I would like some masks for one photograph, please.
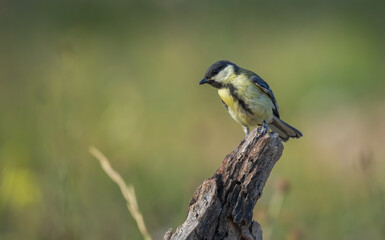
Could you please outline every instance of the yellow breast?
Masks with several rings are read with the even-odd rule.
[[[242,125],[246,126],[247,124],[247,120],[249,114],[245,112],[239,104],[239,102],[235,99],[234,98],[230,92],[230,90],[226,88],[222,89],[218,89],[218,93],[220,97],[227,106],[230,114],[235,121]]]
[[[234,99],[230,92],[231,91],[227,88],[222,88],[224,89],[220,89],[219,88],[218,93],[220,97],[229,108],[233,108],[234,106]]]
[[[231,93],[229,88],[218,89],[218,93],[223,102],[228,106],[228,110],[233,119],[242,125],[250,128],[262,123],[265,121],[268,123],[272,122],[273,114],[272,110],[274,106],[270,98],[260,89],[256,85],[241,77],[238,77],[232,80],[232,84],[236,90],[239,99],[235,99]],[[245,105],[248,108],[245,111]],[[242,101],[242,104],[239,102]]]

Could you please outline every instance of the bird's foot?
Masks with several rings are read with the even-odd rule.
[[[270,130],[270,129],[267,123],[266,122],[265,120],[262,126],[263,127],[258,129],[259,131],[259,133],[264,134],[269,132]]]
[[[242,126],[244,133],[245,133],[245,137],[247,137],[250,131],[248,127]]]
[[[265,122],[267,121],[264,121],[263,126],[268,132],[270,129],[267,123]]]

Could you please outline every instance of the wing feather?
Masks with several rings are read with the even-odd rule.
[[[278,118],[280,117],[279,112],[278,106],[274,95],[271,89],[267,83],[259,76],[257,74],[253,74],[250,78],[250,80],[256,84],[259,88],[267,94],[272,101],[275,107],[273,110],[274,115],[278,117]]]

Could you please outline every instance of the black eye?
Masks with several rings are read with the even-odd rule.
[[[217,70],[219,69],[215,69],[212,73],[213,76],[217,75],[219,71]]]

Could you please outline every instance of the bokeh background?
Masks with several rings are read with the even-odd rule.
[[[243,139],[243,130],[228,115],[213,88],[198,85],[207,67],[217,60],[227,59],[256,72],[270,84],[277,98],[282,118],[302,131],[304,138],[286,142],[283,156],[274,169],[254,213],[255,219],[261,223],[266,239],[385,239],[385,233],[385,29],[384,1],[274,1],[99,1],[21,1],[1,0],[0,8],[0,239],[142,239],[118,188],[106,175],[87,150],[92,144],[103,152],[128,183],[133,184],[145,222],[154,239],[160,239],[168,227],[178,227],[186,217],[188,203],[196,188],[217,169],[223,159]]]

